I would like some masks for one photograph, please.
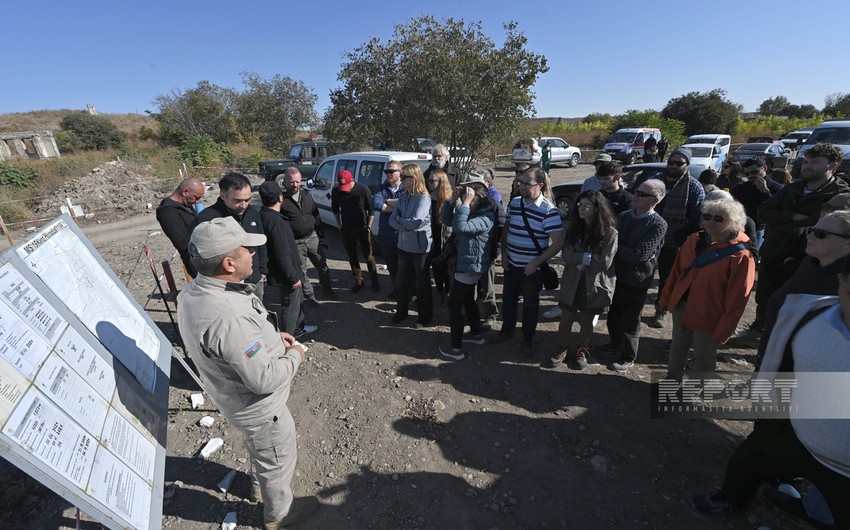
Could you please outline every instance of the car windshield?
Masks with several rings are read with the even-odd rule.
[[[807,132],[802,132],[804,133],[792,133],[787,135],[784,139],[787,140],[794,140],[802,138],[805,139],[811,134]]]
[[[611,143],[633,143],[637,137],[637,133],[631,132],[617,132],[612,135],[609,141]]]
[[[300,158],[301,154],[301,150],[302,146],[300,145],[294,145],[289,153],[288,158],[291,160],[297,160]]]
[[[694,136],[696,137],[689,137],[683,145],[687,145],[705,143],[715,143],[714,138],[704,137]]]
[[[850,128],[820,128],[815,131],[812,134],[806,141],[807,144],[826,143],[846,145],[850,143]]]
[[[707,158],[711,157],[712,155],[713,148],[709,147],[691,147],[692,157]]]

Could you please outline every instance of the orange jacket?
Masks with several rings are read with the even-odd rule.
[[[687,303],[684,313],[683,328],[712,334],[714,340],[722,344],[732,336],[747,304],[755,280],[755,260],[750,250],[740,250],[729,256],[720,259],[700,268],[690,268],[696,256],[697,241],[704,234],[700,231],[689,236],[679,250],[673,267],[664,287],[659,303],[660,308],[673,310],[687,294]],[[703,252],[750,241],[745,234],[741,233],[731,240],[709,244]]]

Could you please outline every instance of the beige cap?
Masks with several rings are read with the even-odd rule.
[[[228,216],[201,223],[193,231],[190,239],[189,248],[190,254],[205,259],[221,256],[239,247],[256,247],[264,245],[267,239],[265,235],[259,234],[247,233],[234,218]]]

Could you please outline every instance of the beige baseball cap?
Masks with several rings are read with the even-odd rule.
[[[267,240],[266,235],[247,233],[234,218],[228,216],[201,223],[193,231],[190,239],[189,248],[189,253],[203,259],[207,259],[223,255],[239,247],[256,247],[264,245]]]

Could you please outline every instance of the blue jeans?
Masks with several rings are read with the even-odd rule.
[[[765,228],[760,228],[762,229],[757,229],[755,234],[756,238],[754,245],[755,250],[758,251],[760,248],[764,240]]]
[[[542,289],[542,272],[538,269],[532,276],[525,276],[524,267],[508,265],[508,269],[504,273],[503,302],[502,307],[503,321],[501,333],[509,336],[513,334],[516,326],[518,315],[518,305],[519,295],[523,296],[522,326],[523,340],[530,345],[534,336],[539,318],[539,296]]]

